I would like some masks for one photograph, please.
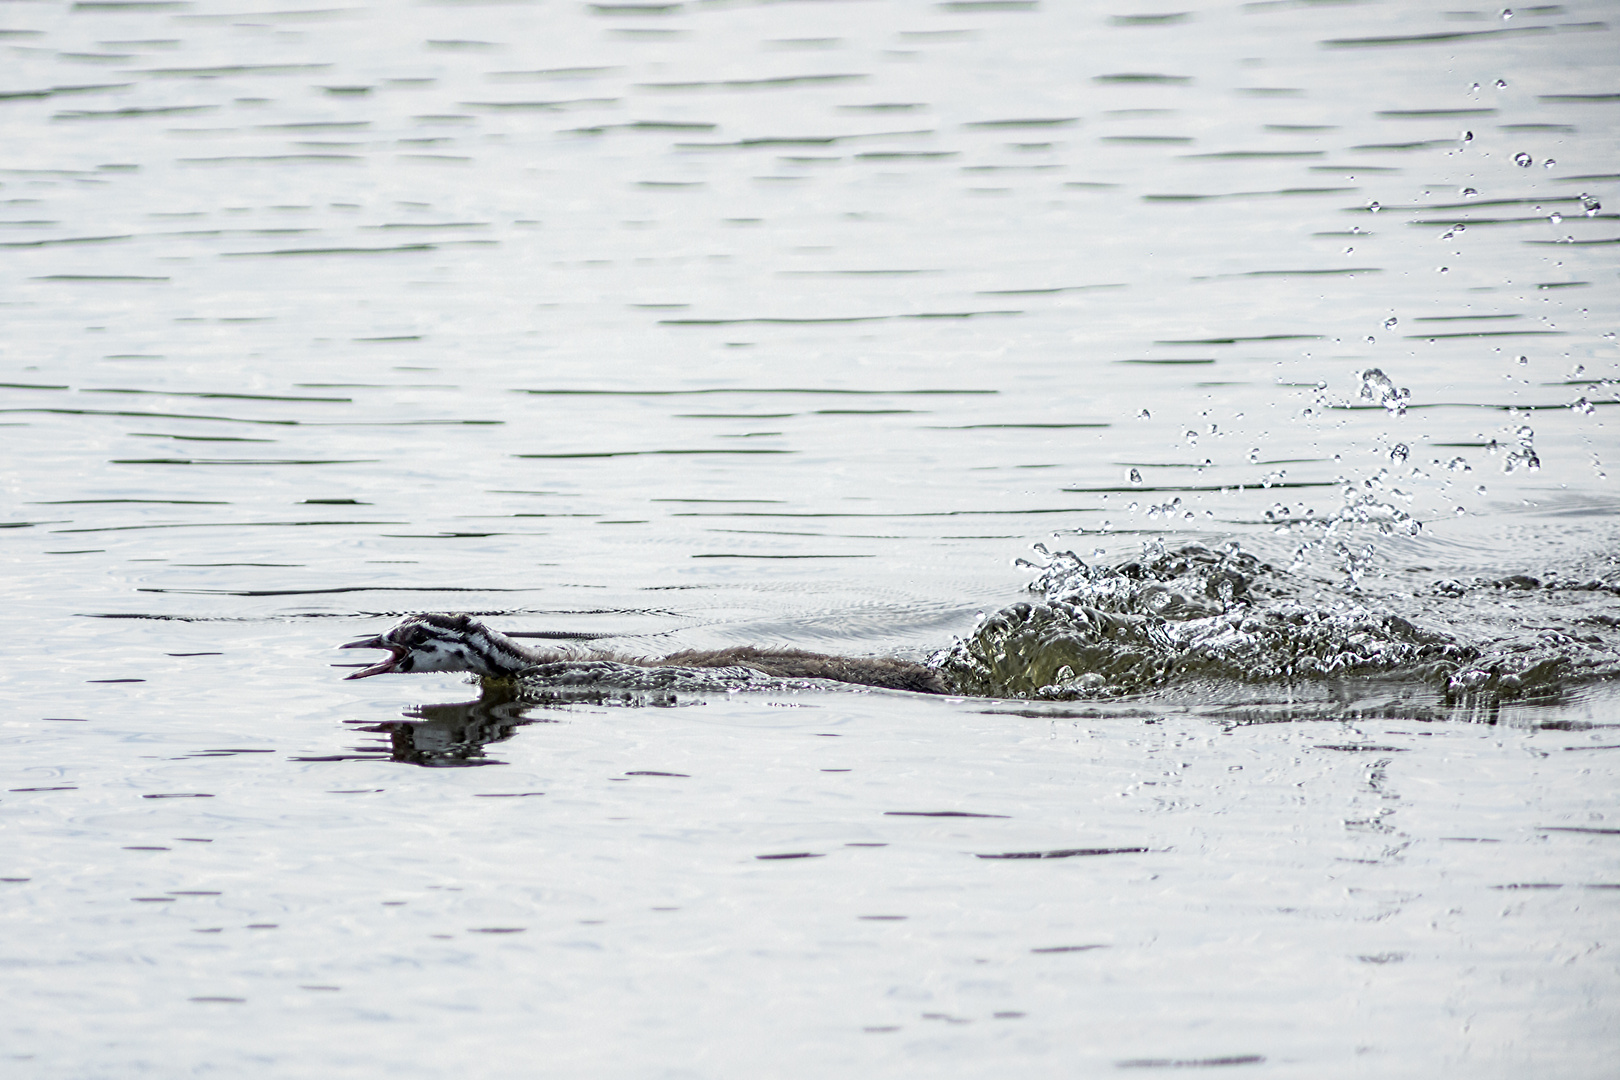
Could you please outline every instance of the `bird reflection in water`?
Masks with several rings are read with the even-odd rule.
[[[468,767],[504,763],[485,756],[485,746],[512,738],[519,728],[538,723],[559,723],[557,716],[533,715],[536,711],[582,705],[614,707],[675,707],[691,703],[671,693],[582,688],[560,688],[556,690],[525,689],[520,693],[511,683],[486,682],[479,700],[414,706],[405,711],[406,719],[356,727],[352,730],[387,735],[390,760],[428,767]],[[376,758],[375,752],[356,755],[343,755],[341,759]]]

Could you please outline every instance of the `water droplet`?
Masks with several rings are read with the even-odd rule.
[[[1390,318],[1386,319],[1383,325],[1385,329],[1393,329],[1398,323],[1398,317],[1391,316]]]
[[[1511,19],[1514,14],[1513,10],[1509,8],[1504,8],[1500,14],[1501,19],[1505,21]]]
[[[1457,456],[1446,463],[1446,467],[1449,471],[1456,472],[1462,472],[1471,471],[1470,467],[1464,458],[1460,456]]]
[[[1522,355],[1518,357],[1518,363],[1520,366],[1524,366],[1528,365],[1529,361],[1527,356]]]
[[[1138,413],[1138,419],[1151,419],[1149,409],[1144,408]]]
[[[1442,266],[1438,268],[1438,272],[1443,274],[1449,272],[1449,267]]]
[[[1585,415],[1592,415],[1595,411],[1595,406],[1584,397],[1582,397],[1575,402],[1571,404],[1570,408]]]
[[[1365,340],[1367,344],[1372,345],[1376,344],[1376,338],[1372,335],[1368,335]]]
[[[1129,473],[1129,482],[1134,485],[1139,485],[1144,481],[1138,469],[1132,468]]]
[[[1364,370],[1361,376],[1360,397],[1382,406],[1395,415],[1403,414],[1410,396],[1410,391],[1406,389],[1397,389],[1391,380],[1378,368]]]
[[[1473,198],[1478,197],[1479,192],[1475,189],[1470,187],[1466,187],[1461,190],[1461,197],[1466,198]]]
[[[1495,81],[1494,86],[1498,89],[1505,89],[1508,85],[1504,79],[1499,79]]]
[[[1470,142],[1474,139],[1474,135],[1472,131],[1466,131],[1462,134],[1460,142],[1461,141],[1465,143]]]
[[[1582,204],[1583,211],[1587,217],[1594,217],[1602,208],[1602,204],[1594,197],[1583,193],[1580,197]]]
[[[1480,484],[1475,489],[1477,494],[1484,495],[1487,493],[1487,488],[1485,484]]]
[[[1548,158],[1543,163],[1543,167],[1549,169],[1554,168],[1557,164],[1555,159]]]
[[[1555,226],[1562,223],[1563,219],[1563,215],[1559,212],[1555,211],[1548,218],[1549,222]]]
[[[1389,455],[1391,461],[1397,464],[1404,463],[1407,459],[1409,455],[1409,447],[1403,443],[1398,443],[1390,450]]]
[[[1377,201],[1371,201],[1368,205],[1368,210],[1373,213],[1377,213],[1381,208],[1381,204]]]
[[[1524,152],[1520,152],[1514,156],[1514,161],[1519,167],[1528,168],[1533,165],[1534,161],[1532,156]]]

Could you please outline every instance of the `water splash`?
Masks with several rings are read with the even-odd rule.
[[[1544,588],[1536,578],[1516,577],[1494,582],[1439,581],[1419,599],[1405,592],[1374,600],[1354,588],[1379,559],[1375,546],[1339,540],[1327,552],[1348,572],[1350,588],[1326,589],[1309,565],[1307,544],[1285,572],[1231,543],[1219,549],[1191,543],[1168,551],[1162,543],[1147,544],[1141,556],[1113,566],[1090,565],[1073,553],[1036,548],[1047,560],[1029,589],[1041,598],[1011,606],[983,619],[972,634],[934,657],[932,664],[962,692],[987,696],[1055,700],[1114,698],[1128,696],[1290,698],[1362,680],[1422,686],[1449,704],[1481,705],[1509,698],[1556,696],[1572,674],[1610,678],[1620,673],[1620,647],[1538,628],[1531,640],[1467,640],[1454,631],[1445,609],[1457,598],[1478,591]],[[1620,592],[1620,583],[1594,581],[1570,586],[1602,601]]]

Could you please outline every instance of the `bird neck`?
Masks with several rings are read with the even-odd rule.
[[[507,636],[480,624],[468,643],[479,664],[476,673],[484,677],[500,679],[513,678],[526,668],[558,659],[559,653],[531,648]]]

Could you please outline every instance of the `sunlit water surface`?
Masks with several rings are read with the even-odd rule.
[[[1193,1068],[1282,1076],[1610,1077],[1614,1068],[1620,898],[1620,596],[1614,430],[1620,320],[1620,10],[1589,0],[1513,9],[1279,0],[1167,10],[1014,0],[926,3],[459,3],[275,10],[198,0],[8,4],[0,17],[0,442],[7,610],[0,799],[0,1055],[6,1076],[1076,1076]],[[951,662],[976,679],[1070,610],[1013,603],[1106,603],[1122,566],[1166,566],[1186,544],[1270,570],[1203,591],[1129,599],[1180,636],[1174,678],[1101,684],[1044,652],[963,698],[809,689],[603,701],[481,693],[446,674],[343,682],[339,645],[414,611],[477,611],[499,628],[647,654],[746,643]],[[1291,618],[1321,663],[1293,667]]]

